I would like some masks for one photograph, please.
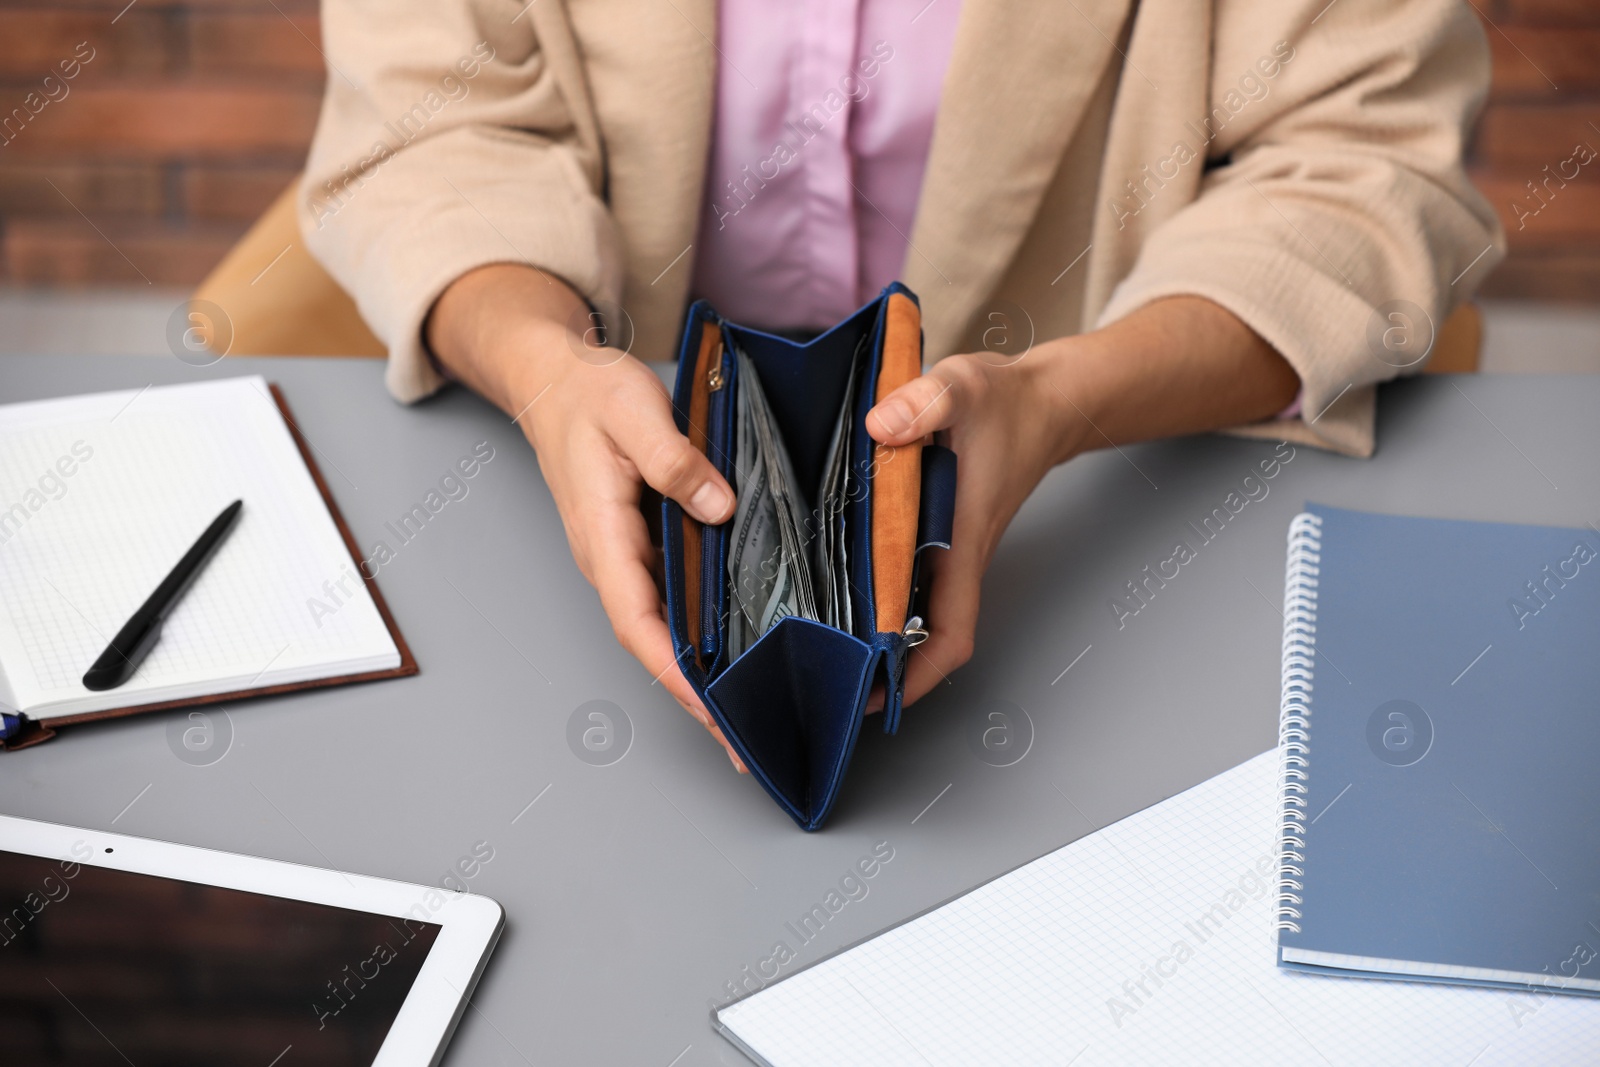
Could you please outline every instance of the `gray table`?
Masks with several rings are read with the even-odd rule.
[[[480,440],[492,443],[495,459],[378,576],[423,671],[416,678],[230,705],[231,742],[220,761],[197,767],[174,754],[166,714],[77,729],[42,747],[0,758],[0,809],[7,813],[435,884],[481,841],[494,853],[470,886],[505,903],[509,928],[447,1058],[451,1064],[744,1064],[710,1029],[707,1011],[784,943],[796,956],[784,973],[1232,766],[1275,743],[1284,534],[1303,500],[1415,514],[1579,525],[1600,518],[1600,378],[1434,378],[1389,386],[1380,399],[1380,454],[1365,462],[1302,449],[1136,616],[1119,619],[1110,602],[1213,511],[1275,446],[1210,436],[1087,455],[1053,473],[1017,517],[988,576],[977,658],[908,714],[897,737],[868,726],[830,825],[803,835],[616,644],[595,598],[573,564],[532,453],[505,417],[460,389],[408,410],[386,397],[376,361],[233,359],[199,370],[169,358],[0,358],[0,401],[258,372],[281,384],[359,541],[367,547]],[[580,759],[568,736],[573,715],[596,699],[623,708],[633,735],[623,757],[603,766]],[[893,857],[826,921],[798,924],[879,841]],[[988,710],[1008,710],[1024,756],[1010,765],[971,739]]]

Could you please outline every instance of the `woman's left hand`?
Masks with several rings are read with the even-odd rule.
[[[927,641],[915,647],[907,670],[905,704],[924,696],[972,656],[982,578],[1001,537],[1018,509],[1051,467],[1087,449],[1239,425],[1273,417],[1293,401],[1301,384],[1297,372],[1267,343],[1228,310],[1201,297],[1178,296],[1155,301],[1099,330],[1045,342],[1012,359],[985,352],[948,357],[883,400],[867,414],[867,430],[879,443],[905,446],[934,431],[944,431],[958,458],[956,512],[950,549],[933,555]]]
[[[1070,430],[1084,420],[1063,418],[1062,410],[1073,411],[1053,379],[1054,364],[1074,338],[1045,344],[1020,358],[1006,359],[987,353],[956,355],[938,362],[928,372],[893,392],[868,413],[865,426],[881,445],[907,445],[940,430],[958,458],[956,509],[950,549],[933,552],[928,621],[930,638],[914,648],[907,669],[904,703],[911,704],[942,682],[972,656],[983,576],[1001,537],[1017,510],[1050,468],[1077,452],[1076,434]]]

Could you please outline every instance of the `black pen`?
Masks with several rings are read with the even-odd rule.
[[[231,531],[242,509],[243,500],[236,500],[223,510],[123,627],[83,677],[82,682],[88,690],[101,691],[116,688],[129,679],[157,641],[166,617],[182,598]]]

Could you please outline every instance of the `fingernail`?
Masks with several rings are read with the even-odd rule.
[[[731,505],[730,494],[718,484],[708,481],[693,493],[689,500],[690,510],[703,521],[712,522],[724,515]]]
[[[913,419],[909,406],[899,400],[889,400],[879,405],[876,409],[880,425],[892,436],[898,436],[908,429]]]

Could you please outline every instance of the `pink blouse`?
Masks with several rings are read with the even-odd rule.
[[[720,8],[718,90],[705,204],[695,251],[694,293],[742,324],[776,330],[825,328],[850,313],[901,274],[960,7],[960,0],[799,0],[784,4],[722,0]]]
[[[709,299],[719,312],[745,325],[772,330],[811,330],[831,327],[899,276],[905,257],[962,0],[795,0],[786,4],[720,0],[718,86],[705,207],[697,239],[693,295]],[[1277,418],[1300,415],[1299,396]]]

